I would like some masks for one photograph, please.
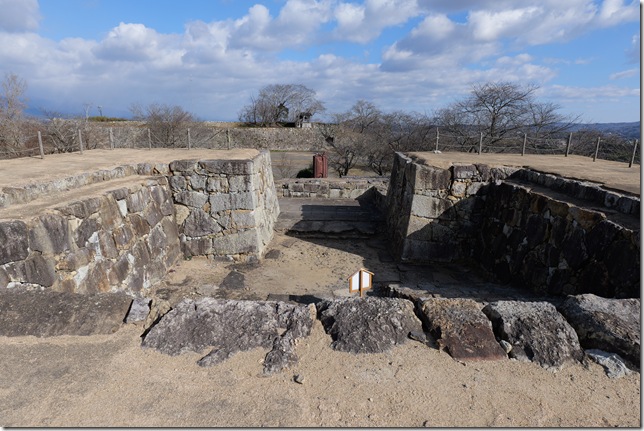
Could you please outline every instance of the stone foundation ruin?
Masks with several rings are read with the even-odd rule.
[[[213,160],[178,160],[168,164],[123,166],[106,171],[100,176],[83,175],[55,184],[100,184],[102,179],[124,178],[127,182],[122,187],[99,191],[93,196],[60,205],[55,202],[43,203],[42,213],[11,220],[12,210],[19,204],[27,205],[40,199],[57,186],[50,184],[40,188],[26,187],[21,190],[3,190],[5,206],[0,212],[0,240],[4,245],[0,250],[0,287],[23,287],[82,293],[115,292],[124,291],[136,297],[160,280],[182,255],[188,257],[201,255],[226,258],[238,261],[259,260],[273,235],[273,225],[279,213],[268,151],[259,152],[251,159]]]
[[[390,288],[386,293],[397,298],[373,298],[356,304],[346,300],[319,302],[317,314],[341,351],[362,352],[388,348],[410,338],[426,342],[424,330],[438,339],[438,346],[459,359],[498,359],[506,354],[551,368],[581,357],[581,348],[607,348],[634,363],[639,363],[639,198],[592,184],[525,169],[479,164],[455,165],[448,168],[433,166],[420,155],[397,154],[385,197],[385,180],[301,181],[280,183],[283,196],[373,198],[386,212],[388,233],[394,257],[401,262],[421,264],[472,260],[502,282],[511,282],[544,294],[582,298],[584,308],[570,303],[559,309],[544,302],[497,301],[485,306],[477,302],[408,295],[406,287]],[[258,262],[267,250],[280,210],[268,151],[250,151],[246,157],[176,160],[165,163],[137,163],[49,182],[0,190],[0,335],[61,335],[61,327],[79,319],[80,309],[103,295],[114,295],[114,306],[100,306],[105,315],[123,313],[129,298],[142,299],[179,259],[200,256],[237,262]],[[264,337],[221,352],[216,346],[227,343],[215,337],[198,341],[198,347],[212,346],[211,358],[201,365],[219,362],[237,351],[258,346],[272,349],[267,356],[277,372],[296,362],[295,340],[308,335],[310,325],[292,337],[282,331],[292,328],[291,314],[314,315],[316,310],[284,307],[284,302],[250,301],[242,303],[207,301],[183,304],[197,325],[223,325],[212,310],[244,309],[244,318],[256,323],[255,311],[274,320]],[[179,342],[160,334],[163,327],[173,325],[160,313],[145,345],[176,354],[184,348],[166,344]],[[383,332],[356,330],[354,326],[374,322],[373,313],[382,319]],[[521,327],[510,323],[519,315],[544,324]],[[564,330],[567,344],[553,349],[551,343],[561,342],[546,335]],[[65,193],[81,185],[86,192],[82,199],[65,199]],[[78,304],[57,314],[50,309],[53,305]],[[73,329],[84,336],[96,332],[91,326]],[[103,332],[111,330],[126,318],[119,315]],[[35,318],[27,310],[48,310]],[[178,307],[168,318],[181,318]],[[232,332],[218,328],[223,337]],[[485,350],[472,350],[478,342]],[[54,302],[45,292],[57,294]],[[28,324],[16,316],[34,320]]]

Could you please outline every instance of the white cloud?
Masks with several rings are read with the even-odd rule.
[[[419,13],[417,2],[413,0],[366,0],[364,4],[346,3],[339,3],[334,10],[334,17],[337,22],[337,26],[334,32],[336,39],[345,40],[358,43],[366,43],[379,36],[383,29],[404,23]]]
[[[635,21],[639,20],[639,2],[633,1],[629,4],[625,4],[624,0],[604,0],[602,4],[597,18],[600,26],[609,26],[618,24],[624,22]]]
[[[617,72],[610,75],[609,78],[611,80],[615,80],[627,78],[634,76],[635,76],[639,73],[639,69],[628,69],[628,70]]]
[[[604,100],[616,101],[624,97],[640,97],[640,88],[618,87],[613,85],[609,85],[593,87],[579,87],[556,85],[552,85],[549,89],[548,94],[554,96],[569,100],[582,100],[591,103],[599,103]]]
[[[639,64],[640,62],[641,47],[640,46],[640,37],[639,33],[632,36],[630,47],[626,51],[628,59],[631,63]]]
[[[0,31],[9,32],[27,32],[34,31],[38,29],[40,18],[38,0],[0,0]]]
[[[149,103],[155,101],[180,105],[207,118],[234,119],[238,111],[262,86],[272,83],[301,83],[315,90],[331,112],[344,111],[360,98],[369,98],[384,109],[403,109],[429,112],[467,93],[472,83],[505,80],[521,83],[535,82],[547,89],[546,94],[557,100],[589,101],[609,97],[632,97],[635,90],[611,86],[578,89],[551,85],[557,74],[557,67],[591,61],[584,58],[542,58],[529,50],[531,45],[561,42],[597,27],[619,24],[632,18],[632,4],[609,0],[597,4],[591,0],[402,0],[343,1],[339,0],[288,0],[274,13],[260,4],[251,7],[243,17],[210,22],[194,21],[186,23],[184,33],[164,34],[140,23],[120,23],[99,40],[68,38],[57,42],[37,35],[38,4],[29,0],[0,0],[0,5],[21,5],[12,32],[4,27],[5,8],[0,15],[0,77],[4,71],[16,72],[28,81],[32,99],[48,100],[56,110],[80,111],[84,102],[101,105],[107,115],[127,115],[127,107],[133,102]],[[383,30],[396,26],[403,30],[412,18],[415,27],[381,50],[381,60],[368,63],[354,50],[347,56],[335,41],[368,44],[372,59]],[[314,59],[285,61],[281,53],[295,59],[300,52],[316,52]],[[639,63],[639,35],[634,35],[631,50]],[[634,68],[612,74],[614,81],[638,72]],[[330,47],[328,53],[316,54],[327,42]],[[450,15],[458,10],[470,10],[470,14]],[[602,60],[599,52],[593,61]]]
[[[495,40],[501,37],[513,36],[521,31],[526,31],[525,24],[533,20],[540,12],[537,7],[528,7],[526,8],[506,10],[497,12],[485,11],[475,11],[470,13],[468,19],[468,23],[472,28],[472,33],[475,39],[479,40],[488,41]]]

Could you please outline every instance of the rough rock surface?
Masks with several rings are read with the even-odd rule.
[[[635,364],[639,364],[640,360],[640,300],[635,298],[627,299],[614,299],[604,298],[591,294],[580,295],[568,297],[561,307],[560,311],[577,332],[581,345],[586,349],[598,349],[616,353]]]
[[[132,303],[129,311],[125,320],[126,323],[131,323],[145,321],[148,316],[150,312],[150,306],[151,302],[152,302],[150,298],[135,298]]]
[[[482,306],[474,300],[464,299],[432,298],[423,302],[422,307],[425,322],[431,333],[437,338],[437,342],[440,348],[448,352],[454,359],[466,361],[479,360],[493,360],[508,359],[505,351],[496,340],[493,332],[491,322],[481,310]]]
[[[489,304],[482,310],[492,322],[494,332],[497,337],[510,343],[512,347],[509,355],[519,360],[535,362],[545,368],[560,368],[564,363],[582,359],[583,353],[576,332],[551,303],[542,302],[498,301]]]
[[[97,334],[110,334],[116,332],[122,325],[132,302],[132,298],[124,294],[118,293],[106,293],[89,295],[66,292],[38,291],[0,291],[0,336],[28,336],[47,337],[63,335],[72,335],[87,336]]]
[[[298,339],[309,336],[315,313],[310,306],[294,305],[281,302],[221,300],[207,297],[195,300],[185,299],[163,317],[145,336],[142,343],[144,347],[154,348],[165,354],[176,355],[187,352],[200,352],[209,347],[215,347],[197,363],[203,367],[219,363],[238,352],[260,347],[272,349],[265,358],[264,373],[269,374],[280,371],[296,363],[295,343]]]
[[[413,303],[407,300],[395,298],[378,298],[374,297],[360,298],[356,297],[322,301],[316,304],[318,315],[326,331],[333,338],[332,349],[355,353],[374,353],[386,351],[396,345],[404,343],[408,338],[408,334],[413,331],[422,332],[422,325],[419,319],[415,316]]]
[[[598,349],[589,349],[585,353],[593,360],[604,367],[606,374],[609,378],[620,378],[633,372],[625,365],[625,364],[622,358],[618,354],[606,352]]]

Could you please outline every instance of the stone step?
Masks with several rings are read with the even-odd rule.
[[[368,204],[349,199],[313,199],[291,198],[279,198],[280,214],[274,229],[279,232],[284,232],[294,235],[312,237],[346,237],[350,238],[371,236],[384,229],[384,217],[376,208]]]

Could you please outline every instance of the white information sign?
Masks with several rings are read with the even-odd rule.
[[[360,292],[360,296],[362,297],[363,291],[372,288],[373,273],[363,268],[362,268],[348,278],[349,284],[349,292],[352,293],[357,291]]]

